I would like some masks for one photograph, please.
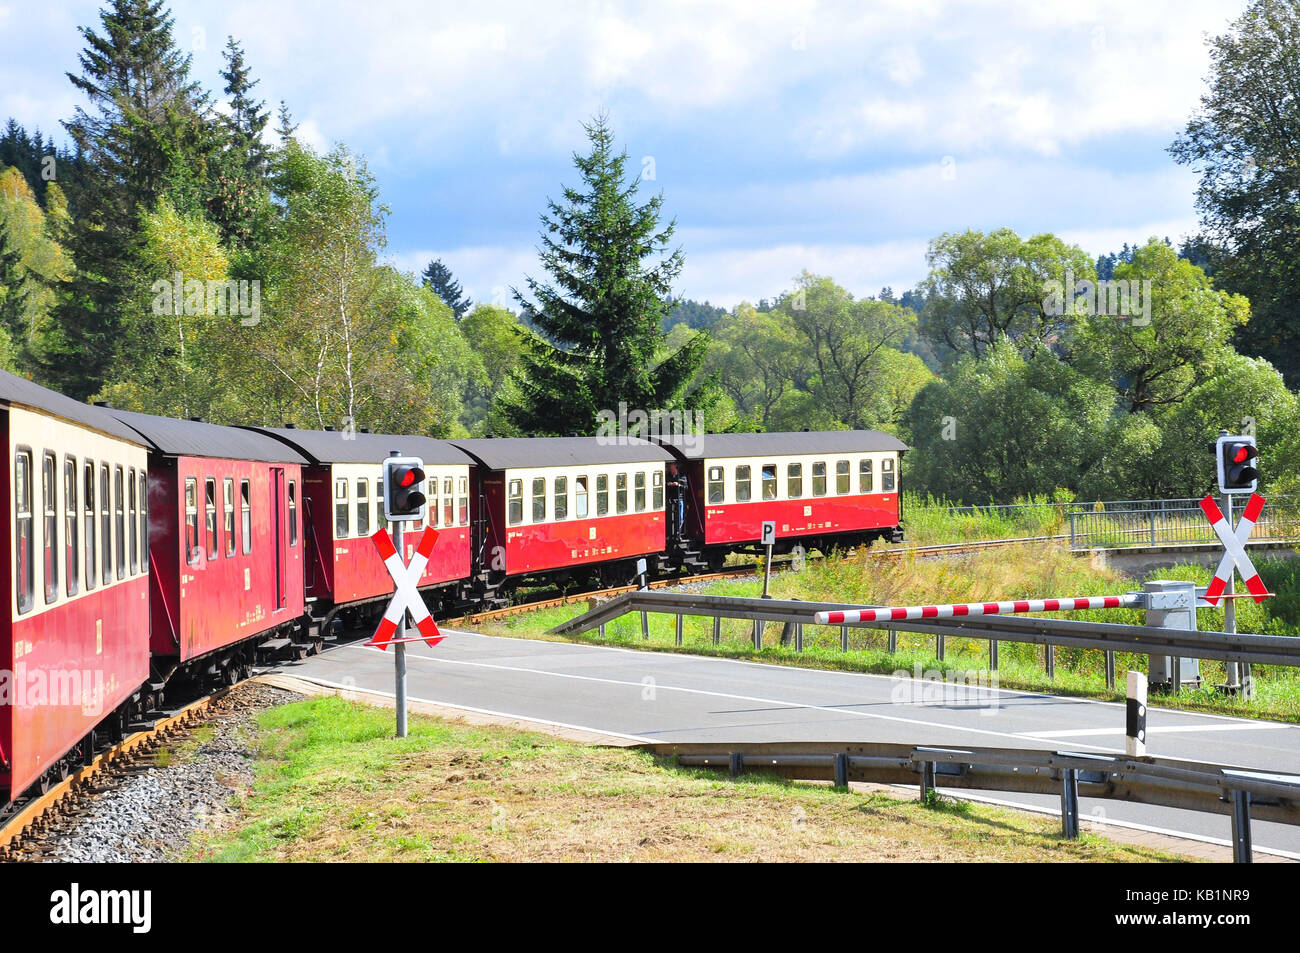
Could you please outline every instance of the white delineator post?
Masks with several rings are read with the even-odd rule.
[[[1126,752],[1129,757],[1140,757],[1146,755],[1147,713],[1147,698],[1148,680],[1146,674],[1131,670],[1127,674]]]

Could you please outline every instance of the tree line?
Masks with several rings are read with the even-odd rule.
[[[912,290],[856,297],[827,276],[803,272],[778,298],[724,308],[674,297],[684,257],[662,215],[662,195],[643,196],[605,114],[586,124],[587,150],[573,155],[576,182],[544,204],[538,272],[514,290],[511,307],[471,301],[447,265],[436,259],[417,276],[386,263],[386,210],[364,158],[339,145],[321,155],[299,140],[287,103],[271,115],[239,41],[228,38],[219,93],[201,89],[173,38],[173,19],[161,0],[111,0],[96,27],[84,27],[80,71],[67,77],[88,103],[64,123],[69,149],[10,120],[0,139],[0,364],[76,397],[172,416],[451,435],[594,433],[602,409],[695,410],[713,431],[881,428],[908,442],[910,487],[966,503],[1048,494],[1109,498],[1199,494],[1211,472],[1204,444],[1222,426],[1255,432],[1288,473],[1300,473],[1293,374],[1300,374],[1300,337],[1294,335],[1292,165],[1282,162],[1278,137],[1300,121],[1300,104],[1265,76],[1298,76],[1295,2],[1257,0],[1215,47],[1215,72],[1202,109],[1170,148],[1175,160],[1197,166],[1204,230],[1178,247],[1156,237],[1095,258],[1051,233],[1024,237],[1008,229],[943,234],[928,243],[928,277]]]

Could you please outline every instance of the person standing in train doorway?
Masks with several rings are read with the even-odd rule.
[[[672,532],[673,536],[680,536],[684,531],[685,508],[687,495],[689,491],[688,481],[685,475],[679,472],[678,464],[671,461],[668,465],[667,482],[669,494],[669,500],[672,506],[670,512],[674,514]]]

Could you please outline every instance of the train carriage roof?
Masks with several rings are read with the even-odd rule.
[[[672,435],[651,438],[668,448],[681,460],[693,460],[771,455],[776,456],[869,452],[904,452],[909,449],[906,444],[889,434],[872,430],[845,430],[839,431]]]
[[[405,456],[419,457],[427,464],[454,464],[473,465],[474,461],[450,442],[426,436],[381,434],[364,432],[315,430],[292,428],[249,427],[250,431],[269,436],[299,451],[311,462],[317,464],[348,463],[381,463],[394,450],[398,450]]]
[[[653,443],[634,437],[620,438],[620,442],[607,441],[594,437],[546,437],[542,438],[475,438],[452,441],[455,445],[471,455],[489,469],[500,470],[519,468],[553,467],[669,461],[673,458],[667,451]]]
[[[156,451],[168,455],[301,464],[307,462],[301,455],[285,445],[266,436],[237,427],[222,426],[202,421],[176,419],[110,408],[109,413],[134,430]]]
[[[140,435],[120,422],[107,409],[83,403],[8,372],[0,371],[0,401],[39,410],[138,445],[145,445]]]

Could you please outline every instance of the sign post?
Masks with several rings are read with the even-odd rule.
[[[776,525],[774,521],[763,521],[761,528],[761,544],[766,547],[765,570],[763,592],[761,598],[766,599],[772,599],[769,591],[773,548],[776,536]]]
[[[396,450],[385,464],[384,494],[386,513],[393,526],[393,537],[383,527],[370,536],[395,584],[395,590],[376,631],[368,646],[386,650],[389,644],[394,644],[396,736],[403,739],[408,733],[405,644],[416,639],[407,636],[407,617],[408,611],[419,632],[418,638],[432,647],[443,639],[418,589],[418,584],[430,557],[438,534],[435,530],[426,527],[409,564],[405,563],[403,521],[422,522],[426,511],[424,495],[417,489],[424,479],[423,462],[413,458],[402,458]]]

